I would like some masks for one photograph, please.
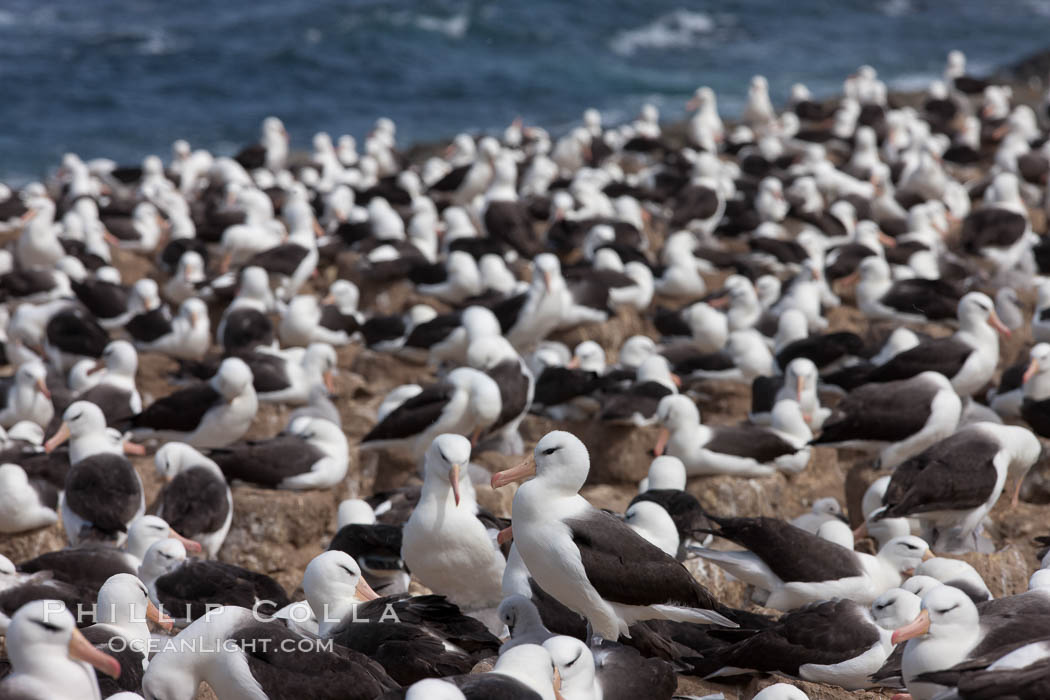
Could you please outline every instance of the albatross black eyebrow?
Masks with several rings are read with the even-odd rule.
[[[34,620],[32,621],[49,631],[54,632],[58,631],[61,629],[59,626],[40,620]]]

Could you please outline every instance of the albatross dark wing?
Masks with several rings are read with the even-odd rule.
[[[818,368],[822,368],[846,356],[853,355],[858,355],[863,351],[864,345],[863,340],[853,332],[836,332],[822,335],[810,336],[790,343],[777,353],[776,360],[779,367],[783,369],[794,359],[798,357],[804,357],[811,360]]]
[[[226,482],[208,468],[197,466],[181,471],[163,489],[160,500],[163,504],[163,517],[175,531],[191,538],[200,534],[215,532],[224,524],[229,512],[229,505]]]
[[[110,627],[88,627],[82,633],[94,647],[115,658],[120,664],[121,672],[119,678],[113,678],[99,671],[94,670],[102,698],[124,691],[137,693],[141,688],[144,671],[142,664],[144,657],[143,653],[133,648],[123,636],[117,639]]]
[[[707,676],[725,667],[731,667],[798,676],[800,666],[807,664],[830,665],[843,662],[862,654],[879,642],[880,636],[875,626],[865,619],[862,606],[848,600],[835,600],[812,604],[783,616],[775,626],[761,630],[747,639],[697,658],[688,659],[692,666],[689,672],[702,677]]]
[[[335,646],[329,651],[302,644],[307,639],[293,632],[278,621],[259,621],[243,626],[232,633],[229,639],[245,652],[252,676],[259,684],[267,697],[276,698],[300,697],[321,700],[371,700],[387,690],[395,688],[396,684],[376,662],[364,655],[341,646]],[[268,640],[265,645],[257,640]]]
[[[904,517],[917,513],[948,510],[964,510],[977,507],[986,502],[994,489],[997,479],[997,471],[992,461],[1000,450],[1000,444],[972,431],[964,431],[937,443],[899,465],[894,472],[883,500],[888,507],[879,517]]]
[[[718,602],[680,563],[646,540],[613,515],[600,511],[595,511],[584,518],[577,518],[564,521],[571,531],[574,544],[578,547],[587,578],[601,597],[612,602],[630,605],[674,604],[701,609],[724,610]]]
[[[142,412],[131,419],[133,427],[189,432],[196,430],[206,412],[216,404],[222,401],[222,396],[207,383],[201,383],[180,390],[157,400]]]
[[[708,514],[708,518],[718,526],[713,528],[701,528],[698,532],[711,533],[730,540],[744,547],[759,557],[784,582],[817,582],[863,575],[863,570],[854,552],[778,519],[765,517],[751,518],[722,518]]]
[[[125,326],[125,330],[129,333],[134,340],[143,343],[150,343],[172,332],[172,327],[170,313],[166,307],[160,306],[150,311],[138,314],[131,318]]]
[[[703,445],[704,449],[718,453],[750,458],[762,463],[768,463],[783,455],[792,454],[798,451],[796,447],[771,431],[754,426],[719,426],[712,429],[712,438]]]
[[[254,441],[245,441],[223,448],[211,450],[209,454],[229,480],[237,479],[276,488],[284,479],[310,471],[312,465],[326,456],[323,451],[296,436],[281,434],[269,439]]]
[[[490,434],[501,428],[523,413],[529,406],[529,390],[531,381],[529,376],[523,370],[520,360],[515,358],[501,362],[491,369],[487,373],[496,383],[499,388],[501,397],[501,411],[496,421],[489,429]]]
[[[126,524],[135,516],[141,501],[142,491],[140,482],[130,462],[120,455],[102,453],[88,457],[73,465],[68,473],[65,488],[65,504],[76,514],[92,524],[93,528],[106,535],[126,531]]]
[[[49,343],[57,349],[70,354],[96,358],[101,356],[110,339],[107,333],[92,316],[77,307],[57,312],[46,324],[46,336]]]
[[[536,381],[534,396],[534,403],[544,406],[554,406],[578,397],[589,394],[596,386],[598,377],[596,373],[585,370],[562,367],[546,367]]]
[[[895,356],[886,363],[876,368],[866,379],[870,382],[885,382],[911,378],[924,371],[936,371],[950,378],[957,374],[973,351],[971,346],[953,337],[930,340]]]
[[[822,434],[810,444],[823,444],[853,440],[898,441],[912,435],[924,425],[929,418],[932,395],[930,388],[914,382],[895,382],[892,387],[876,384],[866,384],[852,391],[838,406],[835,413],[824,425]]]
[[[979,254],[983,247],[1010,247],[1020,239],[1027,227],[1027,222],[1022,214],[997,206],[987,206],[972,211],[963,221],[960,238],[966,251],[972,254]]]
[[[257,608],[263,615],[270,615],[290,603],[286,593],[276,581],[266,575],[226,563],[215,561],[191,561],[158,578],[155,585],[159,600],[170,614],[179,617],[187,616],[194,620],[205,614],[207,604],[234,605],[251,609],[259,601],[266,601]]]
[[[639,494],[633,498],[628,507],[640,501],[648,501],[658,504],[668,512],[675,524],[681,539],[690,538],[694,532],[701,528],[711,526],[696,497],[689,492],[672,489],[652,489]]]
[[[950,284],[942,280],[932,280],[916,278],[894,282],[890,289],[879,301],[885,305],[905,313],[919,313],[932,320],[955,319],[957,312],[958,302],[960,298],[958,291]]]
[[[289,276],[295,273],[301,262],[305,259],[309,252],[306,247],[293,243],[285,243],[263,251],[252,256],[246,263],[244,267],[256,266],[261,267],[271,274],[278,274]]]
[[[438,420],[454,390],[453,386],[446,384],[439,384],[425,388],[420,393],[404,402],[388,415],[367,434],[362,439],[362,443],[373,441],[401,439],[417,435]]]

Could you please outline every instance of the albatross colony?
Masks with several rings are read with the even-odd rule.
[[[117,696],[167,700],[267,698],[662,698],[724,694],[733,698],[1045,697],[1050,677],[1050,570],[1045,453],[1050,292],[1048,100],[968,76],[957,52],[926,94],[898,102],[868,65],[846,78],[841,97],[818,104],[797,84],[787,105],[774,109],[764,77],[754,77],[740,119],[724,122],[711,88],[697,88],[686,127],[665,128],[651,105],[629,122],[609,125],[595,109],[564,134],[516,120],[498,135],[459,134],[446,149],[404,149],[387,118],[362,139],[315,134],[310,152],[295,151],[279,118],[264,120],[259,140],[231,158],[181,142],[132,166],[67,154],[47,180],[0,190],[0,336],[3,358],[0,416],[0,697],[60,700]],[[220,653],[201,653],[201,640],[219,641]]]

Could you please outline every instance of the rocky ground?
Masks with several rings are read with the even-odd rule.
[[[331,490],[303,492],[271,491],[243,486],[233,488],[235,520],[218,558],[272,575],[299,599],[302,572],[310,560],[324,549],[334,533],[336,506],[343,499],[405,484],[419,478],[407,456],[390,452],[360,452],[353,448],[347,479]],[[725,514],[790,518],[808,510],[813,500],[830,495],[841,499],[856,523],[860,497],[867,485],[878,476],[864,456],[844,450],[816,448],[809,468],[797,475],[777,475],[761,479],[718,477],[692,479],[688,487],[709,511]],[[636,491],[636,482],[646,474],[656,431],[652,428],[627,429],[594,423],[558,424],[537,416],[526,417],[521,429],[528,449],[550,429],[568,429],[580,436],[592,451],[592,471],[583,494],[597,506],[622,512]],[[433,370],[353,345],[339,349],[338,405],[349,440],[354,444],[373,426],[375,410],[387,391],[402,383],[427,381]],[[965,557],[981,572],[995,596],[1024,591],[1029,573],[1036,564],[1032,536],[1045,533],[1046,506],[1024,503],[1012,510],[1002,500],[992,515],[991,533],[1000,549],[994,554]],[[749,387],[729,382],[706,382],[695,386],[705,422],[724,424],[743,420],[750,402]],[[631,311],[604,323],[576,329],[559,338],[571,344],[590,337],[611,350],[635,332],[656,336],[651,324]],[[64,545],[64,534],[59,526],[0,539],[0,552],[17,562]],[[139,369],[139,386],[146,401],[174,390],[167,375],[176,365],[163,356],[143,355]],[[747,698],[776,679],[763,677],[736,684],[710,683],[682,676],[678,690],[688,694],[724,693],[727,698]],[[699,567],[696,574],[725,603],[736,606],[750,605],[742,583],[727,580],[716,567]],[[262,407],[249,437],[269,436],[283,427],[289,408],[267,405]],[[830,312],[831,327],[871,334],[883,329],[869,328],[855,309],[844,306]],[[799,682],[812,699],[889,697],[891,693],[857,692]],[[511,488],[495,494],[484,484],[477,486],[482,503],[499,514],[510,516]],[[155,499],[161,486],[150,456],[133,460],[147,490],[147,503]],[[153,271],[147,259],[121,253],[117,262],[127,280]],[[493,471],[516,463],[520,458],[482,451],[475,460]],[[395,284],[378,303],[399,308],[413,299],[410,290]],[[1003,364],[1013,360],[1029,340],[1024,330],[1002,344]],[[1027,499],[1045,501],[1048,494],[1037,482],[1026,485]],[[922,330],[943,335],[945,329],[932,326]]]
[[[302,599],[301,578],[306,564],[326,547],[334,533],[336,508],[340,501],[419,480],[409,456],[392,452],[359,452],[355,446],[375,422],[375,410],[388,390],[405,383],[422,383],[433,377],[432,369],[353,345],[340,348],[337,404],[351,445],[351,464],[344,482],[328,491],[290,492],[234,486],[234,522],[218,558],[274,576],[297,599]],[[791,518],[808,510],[815,499],[833,495],[846,507],[853,525],[859,524],[860,498],[868,484],[879,476],[865,456],[846,450],[815,448],[808,468],[799,474],[753,479],[722,477],[695,478],[688,486],[706,509],[719,514]],[[636,483],[647,471],[657,430],[587,423],[560,424],[532,415],[521,426],[527,450],[549,430],[556,428],[574,431],[590,448],[593,468],[583,494],[596,506],[622,512],[637,490]],[[1033,536],[1046,534],[1050,481],[1046,459],[1030,475],[1022,492],[1023,502],[1012,510],[1004,498],[993,511],[987,531],[998,547],[994,554],[964,556],[980,572],[995,596],[1022,592],[1036,563]],[[347,253],[336,259],[316,285],[323,290],[337,275],[354,280],[361,288],[361,308],[392,314],[420,300],[406,282],[378,289],[361,277],[355,255]],[[744,421],[750,402],[750,387],[728,382],[706,382],[694,386],[704,421],[715,425]],[[612,354],[628,336],[639,333],[658,337],[650,321],[625,310],[604,324],[581,327],[556,338],[572,346],[584,339],[595,339]],[[16,536],[0,536],[0,552],[18,562],[65,545],[60,524],[49,528]],[[711,683],[683,676],[678,685],[681,694],[700,695],[721,692],[730,700],[746,700],[767,685],[786,679],[765,676],[734,683]],[[176,364],[162,355],[146,354],[140,358],[138,382],[145,403],[174,390],[167,376]],[[750,606],[744,585],[727,579],[717,567],[698,565],[695,573],[720,600],[732,606]],[[1016,90],[1036,101],[1043,88],[1039,81],[1050,62],[1050,53],[1023,62],[1009,71]],[[884,336],[891,328],[869,325],[855,308],[847,305],[829,311],[830,330],[851,330],[869,339]],[[814,700],[890,698],[891,691],[845,691],[838,688],[791,680]],[[248,437],[268,437],[283,428],[289,408],[264,404]],[[149,258],[116,250],[114,259],[126,282],[158,274]],[[493,493],[486,483],[477,486],[481,504],[499,515],[509,516],[513,487]],[[1001,343],[1001,367],[1017,362],[1032,343],[1027,327]],[[153,502],[162,486],[150,456],[132,459],[145,485],[148,504]],[[521,458],[482,451],[474,461],[493,471],[518,463]],[[1041,211],[1031,211],[1034,231],[1046,233],[1046,222]],[[917,103],[919,95],[895,95],[894,104]],[[917,329],[935,335],[945,335],[949,328],[930,326]],[[430,152],[424,145],[408,152],[413,161]],[[1034,296],[1021,294],[1028,314],[1034,306]],[[655,249],[663,231],[649,231]],[[709,289],[719,286],[721,278],[707,278]],[[212,308],[213,323],[217,323],[222,308]],[[203,687],[200,698],[214,697]],[[444,310],[430,298],[424,301]]]

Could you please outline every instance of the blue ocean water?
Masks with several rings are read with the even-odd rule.
[[[863,62],[872,64],[893,87],[919,88],[941,72],[948,49],[964,48],[975,74],[1044,48],[1050,27],[1050,0],[714,0],[576,1],[388,0],[228,0],[221,2],[138,0],[2,0],[0,6],[0,179],[22,181],[42,175],[66,151],[133,164],[150,152],[167,156],[176,137],[224,154],[256,139],[261,118],[276,113],[286,122],[296,147],[308,148],[315,130],[363,135],[381,114],[397,120],[399,142],[448,137],[459,131],[500,128],[518,115],[556,130],[570,125],[588,105],[600,107],[609,121],[628,120],[645,100],[659,105],[665,118],[679,117],[693,88],[706,83],[716,89],[725,116],[739,112],[750,75],[760,72],[768,76],[775,97],[784,98],[791,83],[803,80],[817,95],[838,92],[842,78]]]

